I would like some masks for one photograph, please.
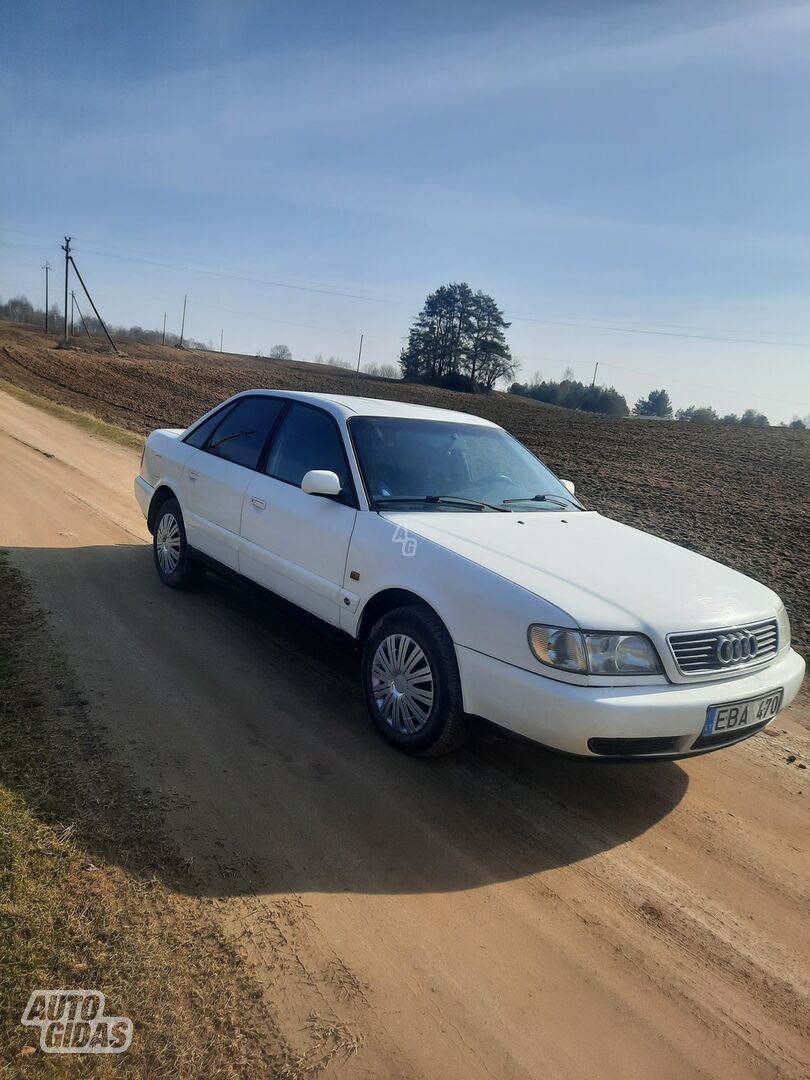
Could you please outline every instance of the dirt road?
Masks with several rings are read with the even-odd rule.
[[[809,1070],[808,821],[810,739],[789,712],[778,719],[776,733],[688,763],[601,767],[559,759],[530,747],[483,735],[456,757],[419,763],[394,754],[374,736],[364,716],[352,652],[282,604],[210,579],[196,593],[178,594],[157,584],[144,525],[130,492],[138,457],[0,394],[0,543],[34,582],[111,750],[111,769],[125,761],[162,809],[175,844],[194,867],[196,892],[211,905],[260,983],[287,1037],[315,1062],[322,1049],[326,1075],[361,1077],[734,1077],[804,1077]]]

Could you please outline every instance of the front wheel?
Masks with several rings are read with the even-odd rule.
[[[452,640],[439,618],[428,608],[415,605],[396,609],[380,618],[365,642],[362,664],[362,679],[365,701],[374,724],[387,741],[406,753],[425,756],[436,756],[454,750],[462,745],[469,733],[462,706],[461,684]]]
[[[192,584],[197,576],[197,569],[192,560],[186,537],[182,512],[179,505],[175,499],[167,499],[158,510],[153,538],[153,552],[155,567],[162,582],[170,587],[185,588]]]

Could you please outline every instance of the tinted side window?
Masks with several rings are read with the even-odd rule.
[[[199,449],[203,448],[210,435],[222,421],[233,406],[229,405],[223,409],[219,409],[195,429],[185,440],[187,444]]]
[[[346,459],[336,423],[331,416],[320,409],[293,403],[277,436],[270,454],[266,470],[269,475],[299,487],[306,472],[315,469],[333,471],[338,475],[343,491],[350,489],[350,479]]]
[[[255,468],[267,437],[283,405],[283,401],[267,397],[249,397],[239,401],[215,430],[206,448],[209,453],[248,468]]]

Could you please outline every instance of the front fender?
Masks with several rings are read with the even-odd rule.
[[[344,612],[343,628],[356,638],[365,607],[374,596],[387,589],[403,589],[415,594],[432,607],[445,624],[454,643],[529,670],[538,669],[527,644],[527,628],[534,621],[575,628],[575,622],[567,613],[511,581],[432,541],[412,534],[395,522],[372,512],[360,512],[358,516],[348,555],[345,585],[361,598],[355,610]],[[359,574],[359,580],[351,580],[351,573]]]

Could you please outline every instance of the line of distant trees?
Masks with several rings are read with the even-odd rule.
[[[32,304],[26,297],[18,296],[4,302],[0,297],[0,319],[14,323],[32,326],[41,330],[45,330],[45,310]],[[161,344],[163,336],[162,331],[146,329],[137,325],[128,327],[107,325],[112,338],[136,341],[147,344]],[[74,338],[86,337],[85,323],[91,337],[104,338],[101,324],[94,316],[86,311],[83,305],[84,325],[77,310],[74,321]],[[61,308],[55,304],[50,306],[48,314],[49,329],[51,333],[58,334],[62,332],[64,316]],[[186,337],[183,344],[190,349],[213,349],[212,343],[206,344]],[[180,336],[167,331],[165,338],[166,345],[180,345]]]
[[[531,398],[550,404],[617,417],[627,417],[630,411],[625,397],[613,387],[588,385],[574,379],[572,370],[567,369],[560,381],[546,380],[540,381],[537,377],[528,383],[513,382],[509,388],[510,393]]]
[[[730,413],[721,416],[713,407],[691,405],[674,412],[669,394],[665,389],[657,389],[650,392],[646,398],[640,398],[635,404],[633,412],[636,416],[667,419],[676,419],[680,421],[696,423],[710,423],[739,424],[744,426],[763,427],[769,426],[769,420],[765,414],[753,408],[746,409],[742,414]],[[781,425],[794,429],[803,430],[810,426],[810,415],[803,419],[795,415],[790,423]]]
[[[400,379],[400,370],[393,364],[386,364],[368,363],[361,366],[361,372],[373,377],[389,379]],[[348,361],[338,357],[332,356],[326,358],[318,352],[313,358],[314,363],[330,366],[346,370],[355,370],[355,366]]]
[[[537,376],[529,383],[514,382],[509,388],[509,392],[551,404],[610,416],[625,417],[631,415],[625,397],[612,387],[589,385],[575,380],[572,369],[567,368],[560,381],[542,380]],[[711,406],[690,406],[674,411],[669,394],[665,389],[655,389],[635,403],[632,412],[634,416],[661,419],[675,419],[682,422],[736,424],[744,426],[769,427],[768,416],[750,407],[740,415],[733,413],[721,415]],[[803,431],[810,426],[810,415],[804,418],[795,415],[789,423],[780,425]]]
[[[0,320],[45,330],[45,308],[36,307],[25,296],[18,296],[4,301],[0,296]],[[131,340],[146,344],[161,344],[163,339],[162,331],[151,330],[138,326],[107,326],[114,339]],[[400,369],[393,363],[366,363],[361,370],[369,376],[390,379],[400,379]],[[285,344],[272,345],[266,354],[259,351],[255,354],[258,359],[293,360],[292,350]],[[50,333],[61,336],[64,316],[61,307],[56,303],[49,308],[48,319]],[[312,358],[314,362],[344,369],[354,370],[354,365],[335,356],[324,358],[321,353]],[[103,338],[103,332],[99,321],[82,308],[86,325],[92,337]],[[214,351],[213,342],[204,343],[185,337],[183,346],[193,349]],[[84,327],[77,311],[74,323],[74,338],[86,337]],[[179,335],[166,331],[165,345],[176,346],[180,343]]]

